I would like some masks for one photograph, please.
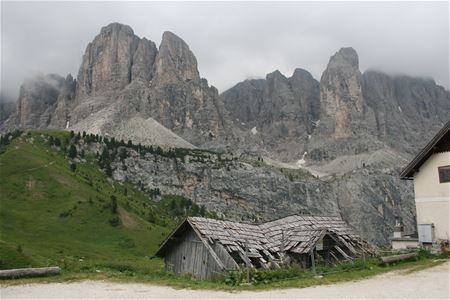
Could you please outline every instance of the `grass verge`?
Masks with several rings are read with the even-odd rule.
[[[121,283],[143,283],[168,286],[179,289],[183,288],[194,289],[202,289],[232,291],[255,290],[281,289],[290,288],[304,288],[312,286],[332,284],[342,282],[363,280],[377,275],[389,272],[398,271],[405,275],[414,272],[437,266],[450,261],[448,258],[423,258],[416,261],[409,261],[401,262],[387,266],[379,266],[373,261],[367,262],[363,268],[359,268],[355,270],[348,268],[348,271],[339,270],[335,272],[331,269],[320,277],[314,275],[311,271],[307,270],[295,278],[283,279],[272,281],[267,283],[236,285],[227,284],[224,280],[211,281],[207,280],[196,280],[186,276],[178,276],[160,271],[155,271],[147,270],[147,273],[142,269],[129,267],[125,270],[121,270],[116,266],[112,265],[94,266],[84,272],[63,271],[60,275],[51,277],[31,278],[27,278],[12,280],[4,280],[0,281],[1,286],[30,284],[35,283],[72,282],[87,280],[103,280]]]

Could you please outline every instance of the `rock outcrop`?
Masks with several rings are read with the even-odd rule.
[[[164,32],[159,51],[152,41],[136,36],[130,27],[116,22],[102,28],[101,31],[87,47],[76,80],[69,76],[64,80],[61,76],[51,75],[38,77],[24,83],[18,103],[18,115],[13,121],[14,126],[25,128],[40,128],[51,127],[71,129],[112,136],[135,136],[137,142],[147,143],[156,140],[168,146],[178,146],[183,145],[191,147],[206,145],[212,146],[226,144],[230,131],[226,127],[226,121],[223,115],[224,110],[219,100],[217,89],[209,86],[207,80],[200,77],[195,56],[183,40],[171,32]],[[150,137],[128,131],[134,129],[137,122],[142,124]],[[169,129],[155,132],[149,129],[163,126]],[[165,143],[161,133],[166,134],[167,143]],[[177,140],[170,131],[180,136]],[[153,121],[162,126],[155,126]]]
[[[154,67],[155,77],[156,84],[167,83],[171,83],[188,82],[192,80],[199,80],[200,76],[197,67],[197,61],[194,55],[184,41],[173,33],[167,31],[163,33],[162,40]]]
[[[420,147],[450,119],[450,93],[430,79],[416,78],[405,76],[389,76],[383,73],[375,71],[366,71],[362,77],[362,88],[364,101],[367,105],[374,113],[376,122],[374,127],[374,132],[377,138],[392,147],[400,150],[412,155],[416,153]]]
[[[361,74],[359,70],[359,60],[356,51],[352,48],[342,48],[336,54],[331,57],[326,70],[323,72],[320,83],[321,123],[321,127],[325,129],[325,134],[330,134],[333,139],[347,138],[355,134],[355,122],[360,121],[363,111],[363,99],[361,87]]]
[[[4,123],[15,113],[16,109],[16,104],[15,102],[10,100],[11,99],[4,99],[0,98],[0,127],[1,129],[1,125]]]
[[[371,168],[362,169],[346,176],[328,180],[319,180],[303,170],[290,170],[275,168],[255,158],[232,156],[228,154],[219,154],[206,151],[194,150],[181,157],[170,157],[153,153],[140,153],[128,148],[126,157],[123,161],[118,157],[112,164],[114,170],[113,177],[117,180],[134,184],[150,194],[157,189],[163,194],[173,194],[185,196],[228,219],[261,221],[270,220],[298,213],[309,213],[323,215],[340,215],[370,241],[379,244],[387,245],[389,235],[393,230],[396,216],[401,216],[408,232],[414,231],[414,204],[410,182],[401,181],[395,173],[383,173]],[[102,146],[81,144],[87,153],[99,151]]]
[[[320,111],[319,92],[319,84],[306,70],[296,69],[291,77],[287,78],[278,71],[268,74],[265,80],[246,80],[220,95],[227,111],[234,124],[236,135],[247,142],[242,146],[254,145],[262,150],[277,154],[277,159],[289,160],[295,158],[299,159],[303,155],[307,141],[313,129],[314,122],[318,119]]]
[[[338,170],[332,171],[331,166],[343,165],[343,157],[350,161],[343,168],[348,171],[352,155],[355,161],[360,161],[361,157],[372,158],[360,164],[377,164],[386,159],[381,156],[372,154],[387,152],[398,158],[397,162],[389,160],[394,167],[401,164],[414,153],[421,144],[442,126],[450,117],[450,103],[449,92],[438,86],[431,80],[401,76],[391,76],[375,71],[360,72],[357,52],[351,48],[343,48],[331,57],[319,84],[305,71],[298,68],[290,79],[277,72],[268,75],[265,80],[250,80],[239,83],[221,95],[228,113],[231,117],[238,137],[245,142],[246,149],[291,163],[302,162],[333,173],[342,173]]]
[[[28,79],[22,84],[17,104],[17,114],[16,123],[18,127],[25,128],[45,128],[49,126],[53,120],[58,118],[58,115],[55,115],[55,110],[58,104],[58,99],[61,95],[62,91],[66,89],[66,81],[63,77],[55,74],[51,74],[49,75],[38,75],[34,78]],[[68,82],[67,84],[70,85],[74,83]]]
[[[149,118],[153,119],[185,140],[196,146],[200,146],[217,138],[225,130],[219,106],[217,89],[209,86],[206,80],[200,78],[195,57],[183,40],[171,32],[164,32],[159,51],[153,42],[136,36],[128,26],[115,23],[103,28],[101,32],[87,48],[79,74],[76,101],[77,105],[69,115],[71,127],[79,130],[84,127],[97,133],[115,136],[126,136],[134,134],[125,130],[134,128],[135,118],[145,120]],[[137,142],[145,142],[153,139],[143,138]],[[167,135],[168,141],[173,140],[171,135]],[[175,146],[179,144],[166,143]],[[163,141],[159,136],[157,140]]]
[[[92,42],[88,44],[78,73],[77,98],[81,99],[86,96],[96,96],[103,93],[110,93],[122,89],[132,81],[132,75],[133,57],[140,43],[140,39],[135,35],[132,29],[128,26],[117,23],[114,23],[102,28],[100,34],[96,36]],[[141,45],[140,53],[143,51],[144,46]]]

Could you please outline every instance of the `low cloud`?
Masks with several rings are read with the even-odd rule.
[[[146,37],[159,45],[163,31],[170,30],[183,38],[192,49],[197,58],[201,75],[222,91],[247,78],[264,78],[266,74],[278,69],[288,77],[298,67],[308,70],[318,80],[330,57],[341,47],[353,46],[360,55],[360,70],[375,69],[391,73],[397,73],[434,78],[439,85],[449,88],[449,2],[251,2],[92,2],[1,2],[1,94],[17,97],[20,85],[26,76],[35,72],[56,73],[64,76],[69,73],[76,77],[85,47],[99,32],[101,27],[115,21],[130,25],[139,37]]]

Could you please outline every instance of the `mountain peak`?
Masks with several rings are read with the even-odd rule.
[[[351,47],[345,47],[343,48],[342,48],[331,57],[328,66],[328,68],[334,68],[351,67],[354,69],[359,69],[359,58],[357,53],[356,50]]]
[[[186,44],[183,39],[182,39],[177,35],[174,33],[170,31],[165,31],[163,32],[162,41],[167,41],[169,40],[182,42],[182,43]]]
[[[77,94],[88,95],[95,96],[104,92],[108,92],[121,89],[131,82],[131,69],[133,56],[138,46],[140,40],[129,26],[118,23],[111,23],[101,29],[100,33],[94,39],[87,47],[81,65],[78,76]]]
[[[160,81],[165,81],[165,82],[177,80],[188,81],[200,78],[197,66],[197,60],[187,44],[180,37],[169,31],[163,33],[162,41],[160,45],[159,50],[155,63],[155,77]]]
[[[266,80],[270,80],[277,79],[286,80],[287,78],[278,70],[276,70],[266,75]]]
[[[293,73],[292,78],[302,78],[313,79],[313,78],[310,72],[301,68],[296,68]]]
[[[322,75],[320,84],[321,104],[321,119],[327,130],[330,133],[336,138],[346,138],[352,135],[355,127],[360,126],[354,123],[361,117],[363,106],[363,100],[361,86],[361,74],[359,70],[359,65],[357,52],[352,47],[342,48],[331,57],[327,68]]]
[[[104,35],[114,33],[112,32],[117,32],[122,31],[127,33],[131,35],[134,35],[134,31],[133,30],[130,26],[116,22],[113,22],[101,28],[100,34]]]

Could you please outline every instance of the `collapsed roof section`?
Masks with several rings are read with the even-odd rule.
[[[246,265],[250,267],[261,267],[268,268],[272,266],[279,267],[287,257],[309,255],[312,250],[323,250],[323,245],[316,248],[317,244],[323,242],[325,236],[329,240],[328,253],[336,260],[350,260],[363,254],[374,254],[374,249],[354,232],[347,223],[338,217],[332,216],[304,216],[294,215],[277,220],[257,225],[197,217],[187,218],[165,241],[155,255],[163,257],[177,239],[172,238],[180,235],[179,231],[186,226],[190,225],[203,241],[211,245],[218,243],[223,246],[238,265]]]

